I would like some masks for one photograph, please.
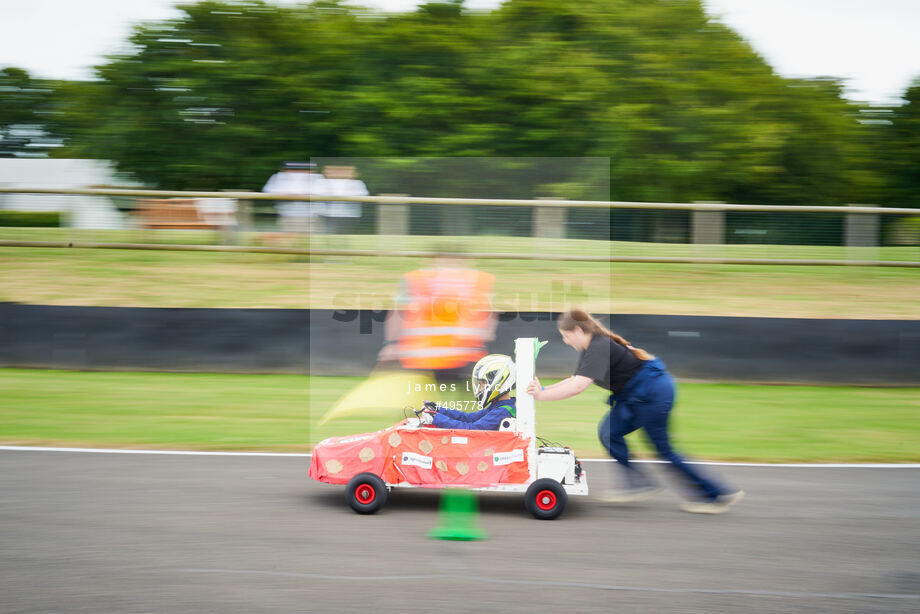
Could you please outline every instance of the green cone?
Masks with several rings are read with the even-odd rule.
[[[469,541],[487,539],[487,534],[477,526],[478,508],[477,494],[468,490],[448,488],[442,493],[439,517],[439,526],[429,531],[428,536],[435,539]]]

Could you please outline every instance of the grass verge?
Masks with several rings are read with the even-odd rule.
[[[0,247],[0,270],[4,270],[0,300],[36,304],[98,306],[257,308],[389,309],[402,274],[425,264],[417,258],[377,257],[331,257],[310,259],[304,256],[270,254]],[[506,311],[560,311],[576,304],[596,313],[614,313],[824,318],[920,319],[920,269],[849,266],[796,266],[638,263],[588,263],[517,260],[487,260],[470,264],[496,275],[495,308]]]
[[[383,428],[401,419],[404,413],[397,399],[391,411],[332,420],[320,427],[320,418],[347,391],[362,382],[362,378],[261,375],[80,372],[10,369],[0,369],[0,443],[11,445],[41,445],[306,452],[323,437],[371,431]],[[769,462],[801,461],[920,462],[920,389],[786,386],[757,386],[718,384],[680,384],[672,428],[677,449],[696,458]],[[603,391],[593,387],[575,399],[538,405],[538,435],[571,446],[582,457],[606,457],[596,439],[596,427],[605,410]],[[638,433],[627,438],[641,456],[649,456],[649,450]]]

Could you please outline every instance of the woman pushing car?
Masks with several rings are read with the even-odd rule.
[[[558,317],[557,326],[564,343],[580,352],[578,365],[573,376],[544,388],[536,377],[526,389],[538,401],[552,401],[566,399],[581,393],[593,383],[611,392],[608,401],[610,408],[599,425],[599,437],[604,446],[625,472],[626,488],[603,495],[602,500],[610,502],[627,502],[643,500],[661,490],[630,459],[625,436],[641,428],[661,458],[667,461],[690,488],[692,494],[682,507],[686,512],[720,514],[742,499],[745,492],[728,488],[707,476],[696,466],[688,464],[671,446],[668,423],[675,396],[675,385],[663,362],[640,348],[633,347],[627,340],[606,328],[588,313],[573,308]]]

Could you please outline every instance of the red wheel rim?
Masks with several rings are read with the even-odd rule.
[[[551,510],[556,506],[557,500],[555,493],[550,490],[542,490],[537,494],[535,502],[538,508],[543,511],[547,511]]]
[[[362,484],[356,489],[356,493],[355,495],[358,502],[364,505],[371,503],[375,498],[375,489],[370,484]]]

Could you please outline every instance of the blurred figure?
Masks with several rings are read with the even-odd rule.
[[[323,187],[325,195],[334,196],[367,196],[369,193],[364,182],[357,178],[357,169],[353,166],[326,166],[323,171],[324,181]],[[361,203],[340,201],[326,202],[323,208],[324,224],[324,230],[331,234],[345,234],[349,229],[362,214]]]
[[[414,270],[403,276],[401,291],[396,300],[397,308],[389,312],[385,324],[385,344],[378,357],[381,362],[398,360],[402,367],[408,369],[433,371],[437,380],[456,382],[466,380],[466,367],[484,356],[486,344],[494,338],[497,320],[491,309],[494,278],[491,274],[466,268],[459,258],[442,256],[435,259],[433,268]]]
[[[324,177],[317,172],[316,164],[311,162],[285,162],[278,171],[268,181],[262,189],[264,193],[292,195],[321,195],[325,193]],[[322,233],[320,214],[324,203],[304,201],[278,201],[275,206],[279,214],[279,225],[282,232],[295,233]]]
[[[610,409],[600,424],[599,433],[602,444],[625,471],[628,488],[600,497],[604,501],[622,503],[642,500],[661,490],[634,464],[630,463],[625,436],[641,428],[662,459],[668,461],[693,491],[692,499],[682,506],[686,512],[720,514],[744,497],[744,491],[727,489],[684,460],[671,446],[668,428],[668,421],[675,397],[674,383],[663,362],[640,348],[633,347],[622,337],[610,331],[584,311],[573,309],[560,315],[557,323],[563,342],[580,352],[576,374],[544,389],[536,377],[527,387],[526,391],[539,401],[562,400],[582,393],[592,382],[611,392],[608,402]]]

